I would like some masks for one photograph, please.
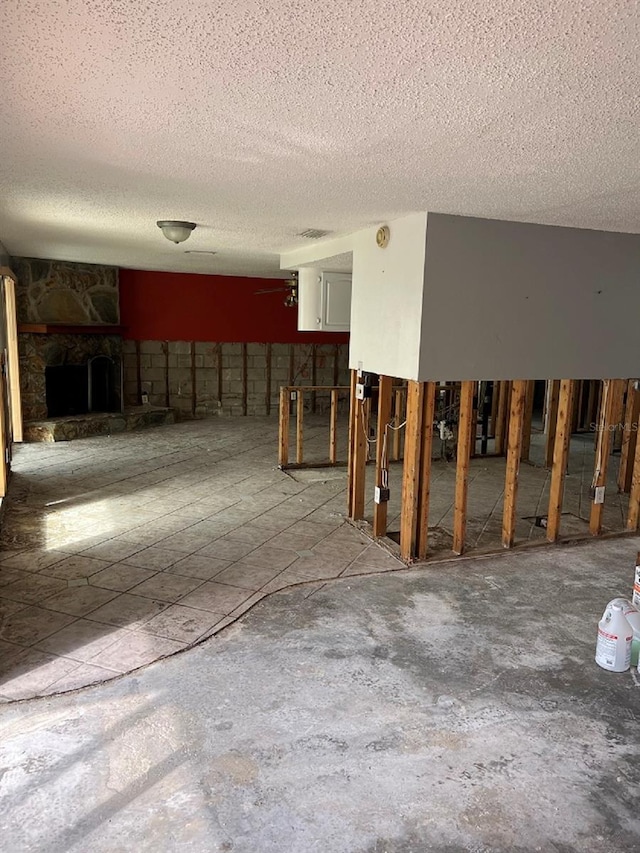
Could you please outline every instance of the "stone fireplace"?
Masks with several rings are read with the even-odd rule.
[[[23,415],[25,421],[122,411],[122,338],[120,332],[117,268],[32,259],[14,259],[12,263],[18,278],[17,300]]]

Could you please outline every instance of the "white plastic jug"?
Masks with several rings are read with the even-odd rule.
[[[598,665],[607,670],[615,672],[624,672],[630,668],[631,648],[633,636],[633,630],[624,615],[624,606],[614,600],[608,604],[598,626],[598,630],[595,660]]]
[[[640,606],[640,551],[637,556],[636,562],[634,582],[632,599],[632,603],[636,606]]]
[[[640,609],[627,599],[621,598],[616,598],[609,602],[608,607],[614,604],[619,604],[622,608],[624,616],[631,627],[633,634],[631,649],[631,654],[630,665],[637,668],[640,655]]]

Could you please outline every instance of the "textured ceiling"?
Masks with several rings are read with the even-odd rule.
[[[0,238],[12,254],[101,262],[154,269],[280,275],[277,254],[306,244],[296,233],[311,226],[342,234],[414,211],[426,210],[625,231],[640,231],[640,159],[638,147],[640,79],[640,13],[633,0],[477,0],[300,1],[192,0],[183,4],[161,0],[3,0],[0,11]],[[160,218],[184,218],[198,222],[198,229],[183,247],[167,243],[154,224]],[[185,249],[217,249],[217,256],[183,254]]]

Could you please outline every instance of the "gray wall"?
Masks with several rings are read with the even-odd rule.
[[[470,379],[614,378],[640,376],[640,235],[634,235],[555,227],[428,213],[425,282],[419,367],[419,380]]]

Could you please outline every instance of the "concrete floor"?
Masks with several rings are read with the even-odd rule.
[[[622,538],[437,564],[416,570],[331,581],[305,598],[304,588],[277,593],[205,643],[114,681],[69,694],[0,707],[1,816],[0,845],[8,853],[118,852],[349,853],[631,853],[640,849],[638,704],[640,681],[635,671],[617,675],[598,669],[593,660],[597,620],[609,598],[630,593],[639,538]]]

